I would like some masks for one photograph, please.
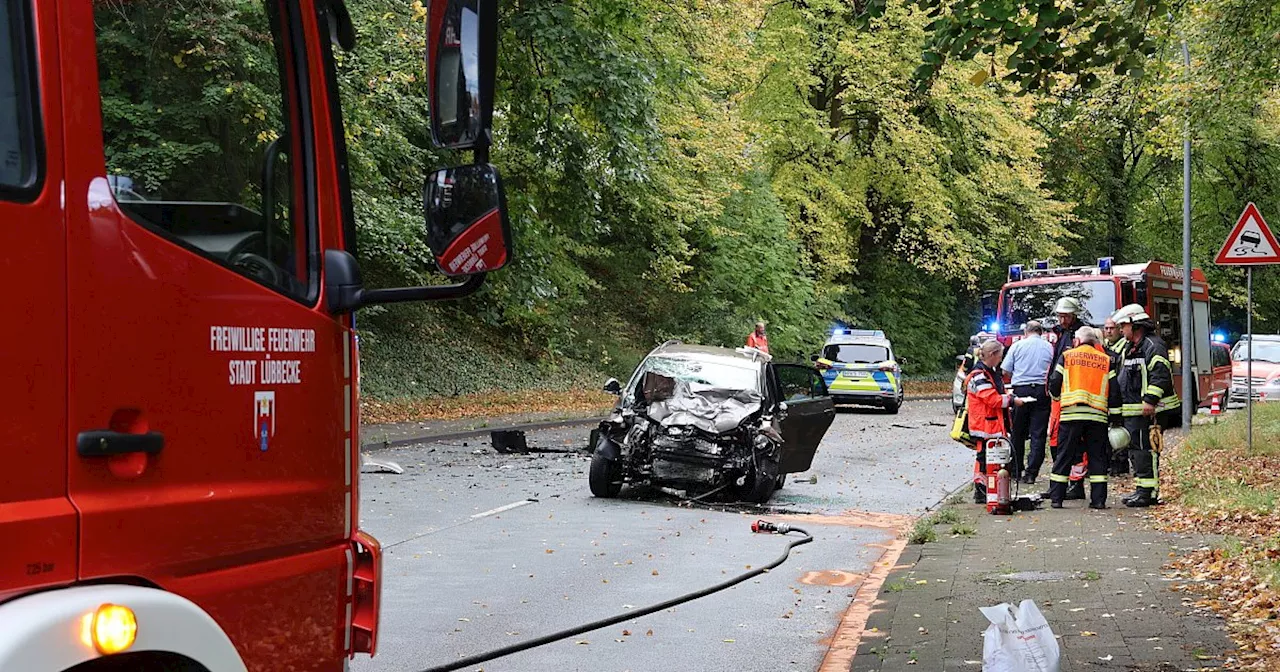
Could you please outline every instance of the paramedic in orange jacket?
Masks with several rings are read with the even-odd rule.
[[[998,340],[991,340],[982,344],[980,351],[980,362],[967,377],[966,386],[969,434],[978,441],[974,475],[975,503],[987,503],[987,492],[985,475],[986,465],[986,442],[994,438],[1008,438],[1008,426],[1006,410],[1012,406],[1019,406],[1023,403],[1011,393],[1006,391],[1002,377],[997,371],[1004,354],[1004,349]]]

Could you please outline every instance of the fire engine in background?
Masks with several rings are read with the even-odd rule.
[[[370,304],[457,298],[471,293],[511,256],[501,184],[487,157],[497,16],[493,0],[443,0],[430,3],[428,45],[451,30],[453,58],[428,57],[434,140],[443,147],[476,150],[476,164],[437,171],[426,181],[424,241],[443,274],[466,278],[451,285],[390,289],[365,288],[355,261],[355,227],[332,45],[353,49],[354,29],[341,0],[215,1],[190,10],[210,15],[167,34],[173,6],[168,0],[117,2],[0,0],[0,223],[0,266],[14,283],[0,350],[9,385],[0,420],[7,433],[0,449],[7,470],[0,498],[0,670],[18,672],[343,670],[349,656],[376,650],[380,571],[378,542],[359,530],[359,367],[353,312]],[[198,25],[238,26],[238,48],[257,50],[249,61],[225,59],[224,42],[182,32]],[[178,97],[161,106],[143,95],[161,81]]]
[[[1017,264],[1009,267],[1008,279],[997,295],[984,304],[985,327],[1007,346],[1023,337],[1026,323],[1037,319],[1048,327],[1057,323],[1053,305],[1062,297],[1071,296],[1079,301],[1082,308],[1080,319],[1085,324],[1098,327],[1121,306],[1133,303],[1141,305],[1156,322],[1158,334],[1166,343],[1174,370],[1175,391],[1181,389],[1181,362],[1183,356],[1189,357],[1197,379],[1194,386],[1197,405],[1208,406],[1214,393],[1228,394],[1230,390],[1230,366],[1213,352],[1211,343],[1209,286],[1200,268],[1192,270],[1193,344],[1185,349],[1181,341],[1180,321],[1184,274],[1180,267],[1160,261],[1115,266],[1108,256],[1091,266],[1051,267],[1049,261],[1035,261],[1031,269]]]

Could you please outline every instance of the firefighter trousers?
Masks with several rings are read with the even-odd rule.
[[[1150,439],[1150,429],[1153,420],[1145,416],[1124,417],[1124,426],[1130,436],[1129,457],[1132,463],[1134,476],[1134,483],[1139,493],[1145,492],[1153,498],[1157,497],[1158,489],[1158,472],[1157,457],[1153,456]]]
[[[1070,420],[1059,423],[1059,444],[1054,456],[1054,460],[1050,476],[1050,497],[1053,502],[1061,503],[1065,497],[1072,467],[1087,456],[1088,480],[1090,484],[1090,504],[1098,508],[1106,505],[1108,482],[1108,443],[1106,423],[1089,420]]]

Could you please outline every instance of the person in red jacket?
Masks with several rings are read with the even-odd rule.
[[[998,340],[991,340],[982,344],[979,352],[980,362],[966,378],[966,389],[969,433],[976,441],[976,457],[974,471],[974,503],[986,503],[988,498],[985,473],[986,467],[986,445],[989,440],[997,438],[1009,438],[1007,411],[1012,406],[1022,406],[1022,401],[1006,390],[1003,378],[997,371],[1004,354],[1004,348]]]
[[[746,347],[757,349],[765,353],[769,353],[768,341],[765,329],[765,322],[756,322],[754,331],[748,335],[746,342]]]

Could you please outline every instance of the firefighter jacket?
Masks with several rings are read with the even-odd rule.
[[[979,363],[969,375],[966,382],[966,401],[967,405],[969,434],[976,438],[991,438],[1007,436],[1005,417],[1005,411],[1012,403],[1013,395],[1005,392],[1004,383],[1000,376],[985,364]]]
[[[1071,327],[1065,328],[1060,325],[1055,325],[1052,330],[1056,337],[1053,358],[1051,365],[1051,372],[1061,361],[1062,355],[1073,347],[1075,333],[1082,324],[1077,320]]]
[[[1083,420],[1107,423],[1111,415],[1120,416],[1122,402],[1119,387],[1116,383],[1118,364],[1110,352],[1101,347],[1087,344],[1065,351],[1061,361],[1048,376],[1048,387],[1051,397],[1060,402],[1060,422]]]
[[[1141,416],[1144,402],[1155,406],[1159,413],[1180,407],[1180,401],[1173,384],[1172,371],[1166,347],[1161,339],[1152,335],[1145,335],[1139,343],[1130,343],[1123,356],[1118,376],[1118,384],[1122,398],[1122,415],[1126,417]]]

